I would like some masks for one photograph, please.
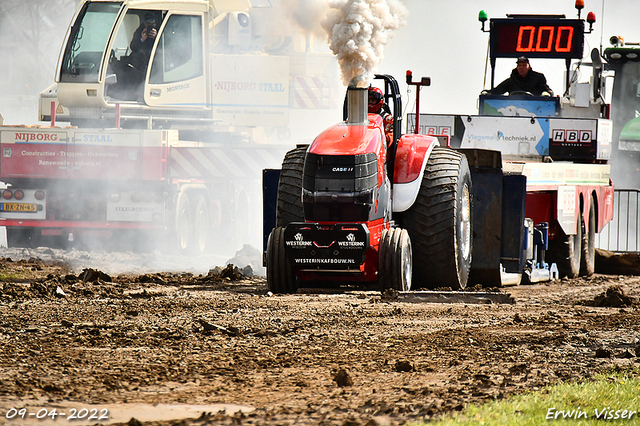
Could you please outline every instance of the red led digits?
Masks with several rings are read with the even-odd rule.
[[[535,26],[520,26],[518,36],[516,47],[516,52],[532,52],[533,48],[535,33]],[[523,39],[527,40],[526,41],[526,45],[523,45]]]
[[[553,18],[521,17],[517,16],[504,19],[492,19],[490,29],[490,53],[493,58],[505,58],[521,56],[526,56],[530,58],[582,58],[584,47],[584,21],[577,19],[557,19]]]
[[[538,34],[536,48],[535,50],[541,52],[551,52],[553,45],[553,40],[555,29],[553,26],[541,26],[538,30]],[[541,45],[546,41],[546,46]]]
[[[570,52],[572,45],[574,28],[571,26],[559,26],[558,29],[558,34],[555,46],[555,50],[558,52]],[[566,40],[564,43],[564,47],[560,47],[562,42],[566,36]]]
[[[573,39],[574,27],[570,26],[559,26],[556,33],[556,27],[552,26],[541,26],[523,25],[519,27],[515,51],[520,52],[571,52]]]

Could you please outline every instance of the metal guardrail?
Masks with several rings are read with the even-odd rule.
[[[613,218],[596,237],[596,247],[602,249],[620,253],[635,252],[640,252],[640,190],[634,189],[616,189],[614,192],[614,209]]]

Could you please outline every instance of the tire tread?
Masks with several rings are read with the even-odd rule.
[[[429,157],[417,199],[412,207],[403,214],[402,221],[409,234],[413,250],[413,287],[425,286],[433,288],[438,287],[450,287],[454,289],[465,288],[471,261],[457,258],[457,231],[458,187],[464,179],[471,185],[470,174],[465,156],[448,148],[436,147]],[[460,175],[468,173],[469,177]]]

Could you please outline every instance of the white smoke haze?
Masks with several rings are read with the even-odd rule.
[[[70,20],[79,4],[79,0],[0,0],[0,58],[2,58],[2,67],[0,71],[0,113],[5,117],[5,124],[34,124],[38,119],[38,95],[53,83],[57,58]]]
[[[378,69],[397,78],[402,93],[410,89],[403,80],[406,70],[411,68],[416,76],[431,76],[432,86],[422,91],[422,112],[442,114],[477,114],[477,96],[485,86],[484,72],[489,34],[482,33],[477,19],[479,10],[484,8],[491,18],[503,18],[510,13],[535,14],[566,14],[570,19],[575,17],[572,0],[539,0],[535,2],[519,2],[496,0],[483,4],[470,0],[455,0],[439,2],[415,0],[273,0],[271,4],[281,5],[285,12],[269,22],[269,29],[279,36],[298,35],[301,29],[323,41],[312,46],[309,51],[329,50],[328,42],[340,62],[345,85],[357,74],[369,79]],[[5,124],[36,124],[38,94],[53,82],[58,54],[68,25],[80,0],[0,0],[0,58],[4,59],[0,74],[0,112],[5,116]],[[610,36],[619,35],[632,42],[640,42],[640,30],[633,17],[640,9],[638,0],[619,0],[603,5],[604,0],[589,0],[583,13],[583,19],[588,11],[595,11],[598,20],[593,33],[586,38],[585,55],[603,39],[606,48]],[[290,122],[294,143],[309,143],[323,129],[340,120],[343,92],[340,86],[339,104],[333,109],[300,110],[292,108]],[[206,272],[206,268],[222,264],[243,247],[221,240],[214,249],[214,254],[188,260],[192,263],[198,262],[197,270]],[[537,71],[544,72],[552,88],[561,93],[564,83],[564,61],[550,60],[537,60],[532,64]],[[142,258],[132,255],[130,259],[140,265],[164,265],[157,268],[185,267],[182,259],[147,252]],[[496,70],[496,83],[507,77],[515,65],[512,59],[499,60]],[[261,212],[253,228],[260,231],[248,233],[251,237],[241,241],[261,250]],[[314,61],[309,67],[315,70],[337,73],[335,61],[321,70]],[[261,210],[260,196],[249,196],[251,209]],[[414,100],[412,96],[403,96],[407,111],[411,111]],[[313,120],[300,119],[298,115],[307,112],[313,115]],[[118,258],[114,263],[119,267],[122,261]],[[109,271],[105,264],[95,265]]]
[[[337,57],[341,71],[343,83],[347,85],[352,84],[362,87],[368,84],[378,66],[384,57],[384,47],[393,35],[395,31],[405,24],[405,18],[408,12],[405,6],[398,0],[335,0],[329,2],[331,9],[327,18],[321,23],[328,35],[330,48]]]
[[[311,34],[320,39],[326,39],[326,34],[321,24],[329,12],[330,6],[327,0],[281,0],[281,9],[286,15],[288,19],[296,24],[301,29]]]

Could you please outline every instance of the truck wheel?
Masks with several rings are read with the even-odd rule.
[[[42,236],[37,234],[35,230],[18,228],[18,229],[7,228],[6,230],[7,238],[7,246],[11,248],[16,247],[37,248],[41,244]]]
[[[392,228],[383,231],[380,241],[379,256],[379,283],[382,291],[388,289],[392,289],[400,291],[408,291],[411,289],[412,269],[412,255],[411,242],[407,231],[399,228]]]
[[[251,204],[249,200],[248,195],[243,188],[236,196],[234,217],[233,218],[233,234],[230,240],[230,242],[239,248],[242,248],[244,244],[247,244],[250,238]]]
[[[595,235],[596,221],[595,202],[592,196],[590,198],[590,205],[588,221],[588,232],[585,232],[583,225],[582,230],[583,235],[582,239],[581,250],[580,276],[592,276],[595,270]]]
[[[563,233],[554,239],[549,241],[549,247],[547,259],[549,263],[556,263],[558,269],[559,277],[575,278],[580,274],[582,239],[582,224],[577,225],[577,235],[567,235]]]
[[[413,256],[417,261],[413,268],[413,288],[428,287],[432,288],[449,287],[455,290],[464,289],[467,284],[472,258],[472,235],[471,176],[466,157],[450,148],[436,147],[429,157],[416,201],[402,216],[403,226],[407,229],[413,249]]]
[[[268,240],[267,249],[267,260],[266,264],[267,270],[267,285],[269,290],[276,294],[283,294],[295,293],[298,288],[297,278],[293,269],[285,255],[284,232],[284,228],[278,227],[271,232]]]
[[[207,252],[210,246],[211,228],[208,202],[206,198],[200,195],[195,200],[196,207],[194,211],[195,215],[194,224],[194,251],[197,253],[203,253]]]
[[[175,238],[177,249],[182,252],[188,251],[192,243],[192,219],[191,212],[192,212],[190,200],[186,192],[181,192],[178,196],[175,221]]]
[[[301,197],[302,192],[303,167],[308,145],[301,145],[287,152],[283,160],[278,188],[276,215],[276,226],[285,226],[293,222],[300,222],[304,221],[304,217],[303,206]]]

